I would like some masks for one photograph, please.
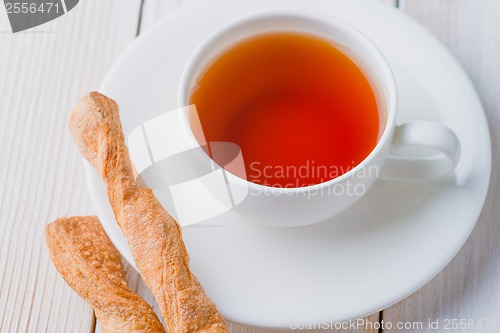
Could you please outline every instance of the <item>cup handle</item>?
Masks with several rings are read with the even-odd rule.
[[[461,148],[460,142],[456,134],[449,128],[435,122],[423,121],[412,121],[395,127],[390,153],[380,174],[380,178],[385,179],[426,179],[435,178],[451,171],[456,167],[460,158]],[[407,147],[424,147],[433,149],[440,154],[429,157],[420,158],[414,157],[398,156],[396,153]]]

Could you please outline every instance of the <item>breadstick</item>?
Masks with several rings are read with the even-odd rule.
[[[97,217],[83,217],[61,218],[46,226],[46,242],[48,246],[51,258],[56,268],[68,284],[74,291],[91,304],[104,332],[133,332],[137,333],[156,332],[166,332],[153,310],[144,300],[129,289],[119,253],[108,238]]]
[[[83,155],[93,166],[101,176],[106,186],[108,198],[117,222],[123,231],[138,269],[145,282],[158,302],[169,333],[190,333],[229,332],[228,326],[214,304],[206,295],[201,285],[189,268],[189,258],[183,240],[180,226],[166,211],[155,197],[151,189],[138,186],[134,178],[129,155],[125,142],[120,120],[118,106],[114,101],[99,93],[92,92],[81,99],[73,111],[70,120],[70,129],[76,143]]]

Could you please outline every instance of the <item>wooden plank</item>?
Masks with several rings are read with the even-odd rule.
[[[140,27],[140,31],[143,32],[158,20],[175,9],[181,6],[185,6],[186,4],[198,1],[211,1],[209,0],[144,0]],[[398,1],[399,0],[373,0],[385,3],[392,6],[396,6]]]
[[[415,294],[392,307],[384,311],[384,319],[392,321],[425,322],[439,320],[440,328],[432,332],[444,331],[444,320],[464,319],[470,327],[446,330],[450,332],[498,332],[500,328],[500,263],[497,259],[500,255],[500,243],[498,243],[500,207],[498,203],[500,199],[500,140],[499,136],[500,130],[500,57],[500,2],[496,0],[401,0],[400,7],[404,12],[417,20],[442,41],[457,58],[469,75],[478,91],[486,111],[490,126],[493,146],[493,173],[487,200],[478,224],[463,248],[445,270]],[[411,330],[386,330],[386,332],[411,332]],[[427,327],[422,332],[431,332]]]
[[[4,10],[0,10],[0,140],[0,272],[0,332],[91,332],[94,328],[94,317],[91,308],[67,286],[51,264],[44,240],[44,228],[47,223],[62,215],[86,214],[93,213],[84,182],[80,156],[69,135],[67,128],[68,115],[79,96],[98,87],[100,81],[116,57],[135,36],[138,18],[140,0],[129,0],[125,6],[121,0],[85,0],[66,15],[44,25],[25,32],[11,34]]]
[[[142,33],[145,31],[161,18],[167,14],[173,11],[181,5],[181,1],[184,4],[191,1],[195,1],[197,0],[166,0],[162,1],[154,0],[144,0],[143,5],[141,18],[140,31]],[[208,0],[199,0],[202,1],[210,1]]]
[[[148,0],[144,0],[142,8],[140,27],[139,32],[144,32],[157,21],[177,8],[186,4],[197,0]],[[144,298],[148,303],[152,304],[157,314],[161,317],[156,302],[138,274],[128,266],[127,275],[131,288]],[[378,332],[377,325],[379,321],[379,312],[365,318],[366,321],[370,323],[366,329],[352,330],[332,330],[328,329],[316,330],[310,330],[306,332],[330,332],[359,333],[363,332],[368,333],[374,333]],[[230,323],[230,331],[236,333],[262,333],[281,332],[285,333],[289,331],[256,328],[232,323]],[[397,0],[375,0],[384,2],[390,5],[395,5]],[[99,326],[95,331],[101,333]],[[292,332],[303,331],[301,330],[289,330]],[[208,0],[198,0],[199,1],[210,1]]]
[[[398,0],[377,0],[385,3],[386,3],[391,6],[397,6],[397,4]]]

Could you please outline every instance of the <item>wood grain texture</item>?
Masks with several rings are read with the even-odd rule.
[[[496,321],[496,329],[490,324],[489,328],[481,328],[451,329],[446,332],[500,332],[500,326],[500,251],[500,244],[498,240],[500,233],[500,207],[498,203],[500,199],[500,134],[500,2],[496,0],[401,0],[400,9],[417,20],[441,40],[457,58],[471,78],[478,91],[486,111],[491,133],[493,146],[493,172],[486,204],[476,227],[468,241],[451,263],[435,278],[418,292],[383,312],[384,320],[413,322],[439,319],[442,327],[444,319],[471,319],[477,322],[482,319],[484,327],[488,320]],[[384,332],[415,332],[415,330],[387,330]],[[417,332],[437,332],[425,328]]]
[[[16,34],[11,34],[4,9],[0,8],[0,108],[0,252],[0,332],[91,332],[95,328],[92,309],[72,292],[55,270],[50,261],[44,241],[44,228],[47,223],[62,215],[87,214],[93,212],[84,183],[81,159],[69,135],[67,123],[70,110],[80,96],[87,91],[97,88],[101,79],[116,57],[135,36],[137,25],[140,0],[128,0],[125,7],[120,0],[85,0],[66,15],[42,26]]]
[[[143,0],[142,15],[139,23],[141,0],[83,0],[73,11],[57,20],[23,33],[11,34],[5,11],[0,6],[0,154],[0,294],[0,332],[101,332],[95,323],[91,308],[69,289],[50,263],[43,239],[43,229],[46,223],[62,215],[93,214],[84,183],[81,160],[69,136],[67,125],[69,111],[80,95],[96,88],[111,64],[134,37],[137,31],[144,31],[160,18],[182,5],[197,0]],[[400,322],[416,322],[448,318],[483,319],[496,319],[497,329],[460,330],[464,332],[500,332],[500,265],[497,260],[500,254],[500,246],[495,239],[500,236],[499,215],[499,179],[500,81],[500,1],[493,0],[399,0],[400,8],[428,28],[454,53],[471,77],[479,92],[487,112],[493,141],[493,176],[486,205],[477,227],[468,242],[448,267],[429,284],[410,297],[383,312],[383,321]],[[131,288],[145,298],[159,314],[158,307],[137,273],[128,267],[127,276]],[[231,331],[237,333],[258,333],[287,332],[231,324]],[[430,330],[385,330],[385,332],[425,332]],[[378,323],[379,314],[375,314],[367,319]],[[396,0],[375,0],[395,4]],[[374,333],[378,330],[365,330]]]

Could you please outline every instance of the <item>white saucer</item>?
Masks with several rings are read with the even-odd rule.
[[[396,77],[400,101],[399,123],[415,119],[439,121],[452,128],[459,135],[463,149],[462,158],[454,174],[438,181],[418,182],[378,181],[364,198],[345,213],[329,221],[312,226],[288,229],[268,227],[256,224],[230,212],[217,218],[213,227],[188,227],[184,229],[184,238],[191,257],[191,267],[224,316],[229,320],[257,326],[288,327],[293,324],[328,322],[360,317],[387,307],[415,291],[437,274],[456,254],[474,227],[484,202],[490,177],[491,155],[489,132],[481,104],[471,83],[457,63],[437,40],[414,22],[394,9],[374,1],[356,0],[255,0],[251,1],[213,0],[194,3],[173,13],[136,40],[115,65],[104,81],[101,91],[119,102],[126,136],[143,121],[176,107],[177,84],[184,64],[195,47],[213,30],[236,17],[260,10],[295,7],[332,15],[351,23],[371,38],[387,57]],[[86,176],[93,201],[104,227],[119,250],[131,262],[131,256],[124,238],[116,225],[99,176],[86,164]]]

